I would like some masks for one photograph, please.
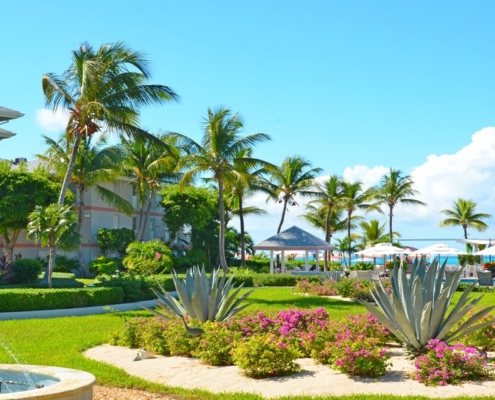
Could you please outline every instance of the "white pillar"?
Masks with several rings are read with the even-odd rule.
[[[274,269],[273,254],[273,250],[270,250],[270,274],[273,274],[274,273]]]
[[[316,254],[315,263],[316,263],[315,267],[315,271],[320,271],[319,264],[319,250],[316,250],[315,256]]]
[[[281,252],[281,271],[282,273],[286,273],[285,258],[285,252],[283,249]]]
[[[309,262],[309,251],[307,250],[305,250],[305,271],[309,271],[310,267]]]

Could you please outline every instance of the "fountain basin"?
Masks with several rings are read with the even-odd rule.
[[[9,364],[0,364],[0,379],[21,382],[26,382],[26,372],[35,384],[43,384],[45,387],[22,391],[8,392],[4,392],[6,386],[2,385],[2,391],[0,394],[0,400],[15,400],[20,399],[43,400],[53,399],[62,400],[92,400],[93,396],[93,386],[95,382],[95,378],[92,374],[82,371],[72,369],[56,367]]]

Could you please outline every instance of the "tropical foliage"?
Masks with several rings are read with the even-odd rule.
[[[396,263],[393,269],[391,281],[391,290],[389,294],[382,284],[374,282],[373,297],[381,310],[365,302],[361,302],[387,329],[401,341],[406,349],[413,354],[424,353],[431,339],[441,340],[449,343],[487,325],[492,324],[495,320],[491,319],[482,323],[474,324],[489,313],[495,306],[486,307],[473,315],[466,321],[458,326],[458,322],[477,305],[482,296],[473,299],[468,297],[476,284],[472,284],[462,295],[455,306],[450,311],[449,307],[463,273],[462,269],[448,276],[445,284],[439,277],[444,276],[446,261],[440,266],[436,258],[427,269],[423,259],[416,259],[411,270],[410,277],[406,276],[407,271]]]
[[[476,212],[477,203],[469,199],[468,200],[460,198],[453,202],[453,209],[442,210],[442,213],[449,217],[439,222],[441,227],[450,227],[461,226],[463,230],[464,239],[468,239],[468,228],[472,228],[481,231],[487,230],[488,226],[483,220],[486,219],[491,218],[491,215],[487,213],[480,213]]]

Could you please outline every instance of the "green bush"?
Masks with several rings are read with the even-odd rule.
[[[156,239],[148,242],[133,242],[127,247],[126,254],[123,260],[123,265],[129,272],[137,274],[154,274],[166,272],[171,270],[173,264],[171,258],[172,252],[162,239]]]
[[[111,275],[119,271],[119,267],[121,264],[120,260],[112,259],[106,256],[100,256],[90,262],[90,273]]]
[[[349,270],[374,270],[374,264],[369,262],[366,262],[360,261],[353,264],[349,267]]]
[[[40,273],[42,268],[42,264],[40,260],[35,259],[23,258],[18,258],[12,262],[10,266],[12,273],[9,277],[9,283],[15,284],[34,283],[38,282],[38,277]]]
[[[145,300],[149,300],[155,298],[154,294],[151,289],[151,287],[146,277],[124,273],[119,273],[111,276],[107,275],[99,275],[96,279],[95,286],[100,287],[118,287],[122,288],[124,295],[123,302],[135,302]]]
[[[202,328],[205,332],[200,338],[197,348],[193,351],[193,355],[201,359],[206,364],[215,366],[230,365],[235,365],[232,356],[232,351],[235,345],[241,338],[241,331],[232,331],[223,323],[207,321],[202,326]]]
[[[0,312],[28,311],[41,310],[61,309],[83,307],[97,306],[122,303],[124,295],[122,288],[94,288],[72,289],[4,289],[0,290]]]
[[[302,355],[299,352],[286,344],[283,338],[267,334],[254,336],[245,341],[238,343],[233,351],[233,358],[234,362],[239,368],[243,370],[244,374],[250,377],[259,378],[290,375],[300,371],[301,367],[294,361]]]
[[[134,230],[126,228],[112,229],[103,228],[99,228],[95,236],[99,244],[101,253],[108,256],[109,254],[114,253],[121,259],[125,256],[127,247],[131,243],[135,240],[135,234]]]
[[[193,353],[201,337],[192,337],[186,332],[183,324],[180,319],[174,319],[167,322],[166,328],[163,332],[163,337],[166,342],[171,355],[180,356],[193,357]],[[188,321],[189,325],[195,324]]]

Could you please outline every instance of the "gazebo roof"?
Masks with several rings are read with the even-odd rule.
[[[254,246],[254,250],[333,250],[334,247],[323,240],[295,226],[294,226],[286,230],[269,238]]]

